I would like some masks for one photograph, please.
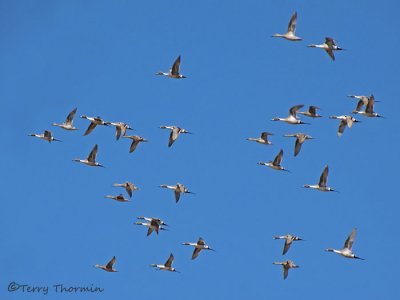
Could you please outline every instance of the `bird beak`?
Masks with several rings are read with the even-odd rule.
[[[63,142],[61,140],[55,139],[52,141]]]
[[[301,121],[300,124],[305,124],[310,125],[312,123],[304,122]]]
[[[292,172],[286,169],[282,169],[282,170],[287,172],[292,173]]]
[[[210,250],[214,252],[215,252],[217,251],[211,248],[207,248]]]
[[[355,259],[364,260],[365,260],[365,259],[355,256],[354,257]]]

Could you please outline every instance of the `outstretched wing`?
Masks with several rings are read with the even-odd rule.
[[[297,111],[303,107],[305,105],[298,105],[291,107],[289,111],[289,114],[293,116],[294,117],[296,117]]]
[[[107,263],[106,268],[108,269],[112,269],[114,264],[115,264],[116,260],[116,258],[114,255],[113,258]]]
[[[84,134],[84,136],[85,136],[91,133],[97,125],[98,124],[96,124],[92,122],[91,122],[88,127]]]
[[[300,138],[297,138],[295,144],[294,156],[297,156],[301,149],[302,144],[299,139]]]
[[[329,170],[328,165],[326,165],[320,177],[319,184],[320,187],[326,187],[327,179]]]
[[[165,264],[165,267],[171,267],[173,262],[174,258],[173,254],[171,253],[168,259]]]
[[[193,253],[192,256],[192,260],[198,257],[199,254],[202,249],[200,248],[195,248]]]
[[[87,159],[90,162],[95,162],[98,149],[98,145],[96,144],[91,151]]]
[[[344,246],[344,248],[346,248],[350,250],[352,250],[353,243],[355,239],[356,235],[356,229],[354,228],[349,236],[346,240]]]
[[[288,27],[288,32],[292,32],[294,34],[296,30],[297,18],[297,12],[295,12],[292,16],[289,22]]]
[[[171,69],[171,74],[174,75],[178,75],[179,73],[180,66],[181,56],[178,56],[178,57],[175,61]]]
[[[273,162],[273,164],[279,166],[282,160],[283,152],[283,150],[281,149],[277,156],[275,158]]]
[[[368,101],[365,111],[367,113],[373,113],[374,100],[374,96],[372,94],[368,99]]]
[[[72,125],[73,119],[76,113],[77,109],[78,108],[74,108],[68,115],[65,122],[67,124]]]

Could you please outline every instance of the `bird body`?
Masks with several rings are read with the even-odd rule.
[[[271,120],[274,121],[280,121],[295,125],[300,124],[308,124],[310,123],[306,123],[297,118],[297,111],[303,107],[305,105],[295,105],[289,109],[289,113],[288,117],[284,118],[280,118],[276,117]]]
[[[293,262],[294,261],[288,260],[287,261],[281,262],[273,262],[273,264],[278,265],[282,265],[283,267],[283,276],[285,280],[287,278],[289,269],[294,268],[298,268],[300,267]]]
[[[180,75],[180,70],[181,56],[178,56],[174,63],[169,71],[170,72],[161,72],[161,71],[155,74],[157,75],[166,76],[171,78],[180,79],[185,78],[187,77],[181,74]]]
[[[188,190],[183,184],[179,183],[175,184],[177,185],[168,185],[164,184],[160,185],[161,188],[165,188],[170,189],[174,191],[176,203],[178,203],[178,202],[180,198],[181,194],[186,194],[184,193],[190,194],[194,194],[194,193]]]
[[[149,141],[144,138],[139,136],[133,135],[134,136],[124,135],[123,138],[128,138],[132,140],[132,142],[130,148],[129,153],[132,153],[141,142],[147,142]]]
[[[327,179],[329,171],[329,169],[328,165],[326,165],[320,177],[319,183],[315,185],[309,185],[307,184],[302,187],[314,189],[324,192],[338,192],[332,188],[327,186]]]
[[[349,236],[346,240],[343,248],[339,250],[330,248],[326,249],[325,251],[329,252],[333,252],[338,254],[344,257],[349,258],[364,260],[364,259],[357,256],[352,252],[352,248],[356,235],[356,228],[354,228]]]
[[[206,244],[204,240],[200,237],[196,243],[189,242],[185,242],[181,244],[195,247],[194,251],[192,255],[192,260],[198,257],[199,254],[201,250],[209,250],[214,251],[210,246]]]
[[[288,29],[286,33],[283,34],[279,34],[279,33],[273,35],[272,37],[280,37],[290,41],[300,41],[303,39],[295,35],[296,28],[297,22],[297,12],[293,12],[295,13],[292,15],[288,25]]]
[[[284,171],[290,172],[288,170],[281,166],[281,163],[283,155],[283,151],[282,148],[276,157],[275,157],[274,161],[264,162],[260,162],[256,164],[268,166],[269,167],[275,170]]]
[[[76,113],[77,109],[78,108],[74,108],[68,115],[66,118],[65,122],[61,124],[55,123],[52,124],[52,126],[57,126],[66,130],[78,130],[78,128],[75,128],[73,125],[73,119]]]
[[[296,139],[294,151],[294,156],[297,156],[299,153],[301,149],[302,144],[307,140],[312,139],[314,138],[312,136],[302,133],[296,133],[294,134],[286,134],[283,136],[288,137],[295,137]]]
[[[193,134],[182,128],[175,126],[159,126],[159,128],[164,129],[170,129],[171,131],[169,138],[168,147],[171,147],[173,143],[174,143],[181,133],[188,134]]]
[[[43,134],[35,134],[33,133],[28,135],[30,136],[34,136],[34,137],[42,139],[49,142],[50,144],[52,141],[56,141],[60,142],[62,141],[55,138],[54,137],[51,131],[45,130]]]
[[[91,166],[104,167],[104,166],[97,162],[96,163],[96,158],[98,149],[98,145],[96,144],[93,148],[90,153],[86,159],[74,159],[74,161],[83,163],[89,166]]]
[[[311,44],[307,47],[318,48],[325,50],[329,56],[330,56],[333,61],[335,60],[334,51],[336,51],[345,50],[337,45],[334,39],[326,36],[325,41],[323,44]]]
[[[245,140],[254,141],[261,144],[268,145],[272,145],[272,143],[268,140],[268,136],[274,135],[272,133],[266,132],[262,132],[260,137],[256,138],[248,138]]]
[[[116,272],[118,271],[114,269],[113,266],[114,265],[116,261],[116,257],[114,255],[113,258],[106,264],[108,265],[100,265],[96,264],[95,267],[102,269],[108,272]]]

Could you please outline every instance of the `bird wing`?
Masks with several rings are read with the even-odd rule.
[[[97,125],[96,123],[91,122],[88,127],[85,133],[84,132],[84,136],[85,136],[91,133]]]
[[[374,99],[374,97],[375,96],[371,95],[368,100],[368,101],[365,111],[367,113],[373,113]]]
[[[289,249],[292,243],[292,240],[286,239],[285,242],[283,252],[282,254],[285,255]]]
[[[273,162],[273,164],[279,166],[282,160],[283,152],[283,150],[281,149],[277,156],[275,158]]]
[[[125,187],[126,191],[131,198],[132,196],[132,188],[130,184],[129,184]]]
[[[173,128],[171,131],[169,139],[169,142],[168,147],[171,147],[175,140],[178,138],[179,134],[179,128]]]
[[[165,264],[165,267],[171,267],[173,262],[174,258],[173,254],[171,253],[168,259]]]
[[[261,139],[265,140],[263,141],[268,141],[268,136],[273,134],[270,133],[265,131],[263,132],[261,132]]]
[[[150,227],[149,227],[147,232],[147,236],[151,235],[151,233],[152,233],[154,229]]]
[[[297,12],[295,12],[292,16],[289,22],[288,27],[288,32],[292,32],[294,34],[296,30],[297,18]]]
[[[120,140],[119,139],[121,135],[121,131],[122,131],[120,126],[116,126],[116,140]]]
[[[68,115],[66,118],[66,119],[65,123],[68,124],[72,125],[73,119],[76,113],[77,109],[78,108],[74,108]]]
[[[333,52],[332,49],[328,48],[330,49],[325,49],[325,50],[329,56],[330,56],[333,61],[335,60],[335,57]]]
[[[116,257],[114,255],[113,258],[107,263],[106,268],[108,269],[112,269],[112,268],[116,261]]]
[[[355,239],[356,235],[356,229],[354,228],[349,236],[346,240],[344,244],[344,248],[346,248],[350,250],[352,250],[353,243]]]
[[[197,257],[202,249],[200,248],[195,248],[193,254],[192,255],[192,259],[198,258]]]
[[[175,195],[176,204],[177,202],[178,204],[178,202],[180,198],[181,192],[177,191],[174,191]]]
[[[179,73],[180,65],[181,56],[178,56],[173,65],[171,69],[171,74],[176,75],[180,74]]]
[[[325,44],[328,45],[329,48],[334,48],[332,47],[336,46],[336,44],[333,38],[327,37],[325,39]]]
[[[305,105],[297,105],[292,107],[291,107],[289,111],[289,114],[296,118],[296,114],[298,110],[302,108]]]
[[[340,136],[342,135],[347,124],[347,120],[341,120],[339,124],[338,133],[339,137]]]
[[[50,139],[51,139],[52,135],[51,131],[45,130],[44,133],[44,137]]]
[[[294,156],[297,156],[301,149],[302,143],[299,138],[297,138],[295,143]]]
[[[329,170],[328,165],[326,165],[320,177],[319,184],[319,186],[324,187],[326,187],[327,179]]]
[[[133,140],[130,147],[129,153],[132,153],[136,148],[139,143],[139,141],[135,140]]]
[[[87,159],[90,162],[95,162],[98,148],[98,145],[96,144],[91,151]]]
[[[316,106],[309,106],[309,113],[313,115],[316,115],[316,110],[320,108]]]
[[[285,265],[283,265],[283,275],[284,279],[286,279],[288,275],[289,268],[285,267]]]
[[[357,112],[361,110],[363,105],[364,105],[364,101],[363,100],[359,100],[357,104],[357,106],[355,110],[356,112],[357,110]]]

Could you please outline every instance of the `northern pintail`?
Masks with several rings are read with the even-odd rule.
[[[175,126],[159,126],[159,128],[164,129],[170,129],[171,131],[169,138],[168,147],[171,147],[172,145],[179,136],[181,133],[188,134],[193,134],[182,128]]]
[[[83,163],[87,165],[92,166],[104,167],[104,166],[97,162],[96,163],[96,158],[98,149],[98,145],[96,144],[93,148],[90,153],[86,159],[74,159],[74,161]]]
[[[328,165],[326,165],[320,177],[319,183],[315,185],[309,185],[307,184],[302,187],[309,188],[310,188],[325,192],[337,192],[337,191],[327,186],[327,181],[329,170]]]
[[[152,264],[149,266],[157,268],[157,270],[162,270],[174,272],[178,272],[179,273],[179,271],[178,271],[173,267],[172,266],[173,260],[174,262],[174,257],[172,253],[171,253],[167,261],[163,264]]]
[[[134,130],[129,125],[123,122],[110,122],[106,124],[108,124],[114,126],[115,126],[116,130],[116,140],[120,140],[119,139],[122,133],[122,136],[125,136],[126,132],[126,130]]]
[[[364,260],[364,259],[357,256],[352,252],[352,248],[356,235],[356,229],[354,228],[349,236],[346,240],[342,249],[338,250],[330,248],[326,249],[325,251],[329,252],[333,252],[341,255],[347,258],[351,258]]]
[[[361,109],[364,104],[364,100],[359,100],[359,101],[356,108],[353,112],[353,113],[362,115],[368,117],[383,117],[374,111],[374,101],[375,103],[374,95],[371,95],[368,99],[365,110],[363,112]]]
[[[312,136],[302,133],[297,133],[293,134],[286,134],[283,136],[288,137],[296,137],[296,139],[294,151],[294,156],[297,156],[301,149],[302,144],[307,140],[312,139],[314,138]]]
[[[307,46],[309,47],[320,48],[326,51],[333,61],[335,60],[335,57],[333,51],[337,51],[344,50],[344,49],[336,45],[335,39],[328,37],[325,38],[325,43],[321,44],[311,44]]]
[[[99,117],[88,117],[84,115],[80,117],[88,120],[91,122],[88,127],[84,134],[84,136],[88,135],[89,134],[94,130],[97,125],[102,125],[107,126],[111,123],[107,122],[106,122],[98,116]]]
[[[29,136],[33,136],[47,141],[50,143],[53,141],[56,141],[61,142],[61,140],[59,140],[53,137],[52,133],[50,132],[52,131],[45,130],[43,134],[29,134]]]
[[[302,114],[302,115],[313,118],[318,118],[322,117],[321,115],[317,114],[317,110],[321,108],[317,107],[318,106],[309,106],[309,109],[307,111],[297,112],[298,114]]]
[[[288,25],[288,30],[286,33],[282,34],[275,34],[271,37],[281,37],[290,41],[300,41],[303,39],[295,35],[297,20],[297,12],[293,12],[295,13],[292,15]]]
[[[308,124],[310,123],[303,122],[299,119],[297,117],[297,111],[305,105],[295,105],[289,109],[289,116],[285,118],[278,118],[276,117],[271,120],[274,121],[280,121],[285,122],[291,124]]]
[[[137,190],[139,190],[140,189],[131,182],[127,181],[123,183],[116,183],[112,185],[116,187],[121,187],[125,188],[126,191],[131,198],[133,193],[133,192]]]
[[[124,138],[128,138],[132,140],[131,147],[130,145],[129,153],[131,153],[135,150],[139,143],[143,142],[147,142],[149,141],[144,138],[139,136],[134,135],[132,136],[126,135],[122,137]]]
[[[156,73],[156,75],[161,75],[179,79],[181,78],[185,78],[187,77],[181,74],[180,75],[180,70],[181,56],[178,56],[168,73],[159,71],[161,72]]]
[[[135,222],[136,225],[140,225],[144,226],[148,228],[147,235],[148,237],[154,231],[158,234],[160,230],[165,230],[166,232],[166,229],[162,227],[160,220],[161,219],[153,218],[149,218],[151,219],[148,223],[144,222]]]
[[[248,138],[245,140],[254,141],[261,144],[268,145],[272,145],[272,143],[268,140],[268,136],[272,136],[274,134],[267,132],[262,132],[260,137],[256,138]]]
[[[272,238],[277,239],[284,239],[285,241],[284,247],[283,250],[282,255],[285,255],[288,251],[293,241],[303,241],[303,239],[299,237],[293,235],[287,234],[288,235],[280,236],[275,236]]]
[[[108,272],[116,272],[118,271],[114,269],[113,266],[114,265],[116,261],[116,257],[114,255],[113,257],[107,264],[107,265],[103,266],[105,265],[100,265],[96,264],[95,267],[102,269]]]
[[[290,172],[290,171],[286,169],[280,165],[282,160],[283,154],[283,150],[281,149],[278,154],[273,161],[265,162],[259,162],[256,164],[263,165],[267,166],[275,170],[278,170]]]
[[[337,133],[339,137],[341,137],[343,133],[346,126],[349,128],[351,128],[352,127],[354,123],[360,123],[360,121],[359,121],[353,117],[348,115],[342,115],[340,116],[331,116],[328,118],[333,119],[339,119],[340,121],[338,131]]]
[[[120,202],[129,202],[131,201],[127,199],[121,194],[115,196],[109,195],[104,196],[105,198],[109,198]]]
[[[66,130],[78,130],[78,128],[75,128],[73,125],[73,119],[76,113],[77,109],[78,108],[74,108],[68,115],[66,118],[65,122],[61,124],[55,123],[52,124],[52,126],[57,126]]]
[[[190,194],[194,194],[194,193],[188,190],[183,184],[179,183],[176,183],[178,184],[171,186],[173,185],[168,185],[164,184],[160,185],[161,188],[165,188],[170,189],[174,191],[176,203],[178,203],[178,202],[180,198],[181,194],[186,194],[184,193]]]
[[[287,278],[289,269],[294,268],[298,268],[300,267],[293,262],[294,261],[288,260],[287,261],[281,262],[273,262],[273,264],[278,265],[282,265],[283,267],[283,278],[285,279]]]
[[[185,242],[181,244],[183,245],[187,245],[196,247],[195,248],[194,251],[192,255],[192,260],[198,257],[199,254],[201,250],[208,250],[215,251],[214,249],[210,248],[210,246],[204,243],[206,242],[200,237],[196,243],[189,242]]]

